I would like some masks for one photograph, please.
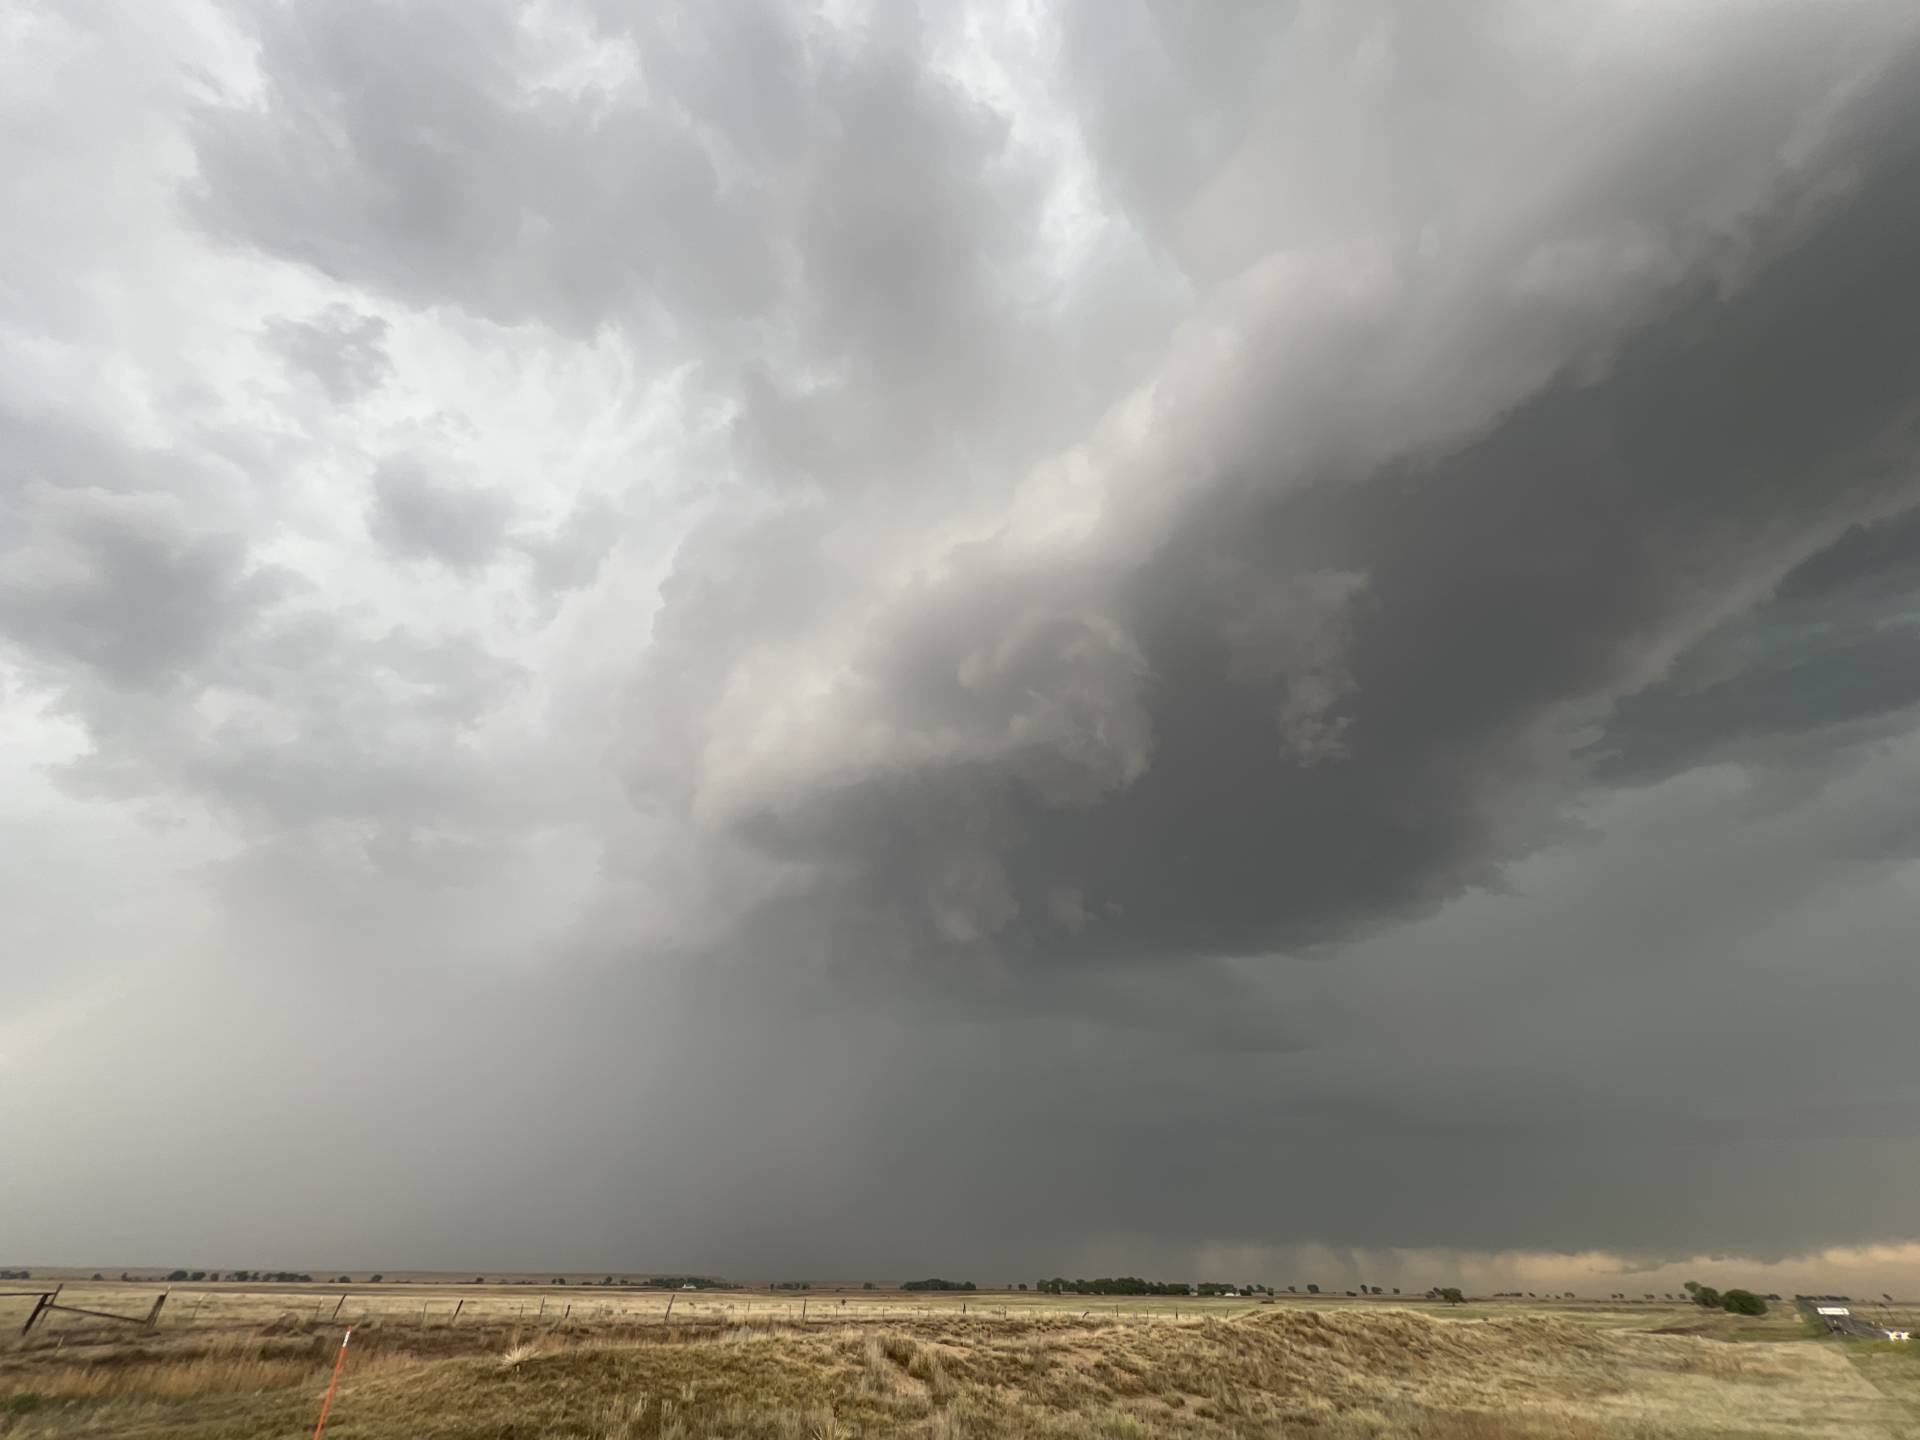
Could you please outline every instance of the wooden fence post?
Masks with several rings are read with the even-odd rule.
[[[52,1303],[55,1296],[59,1293],[57,1288],[55,1292],[43,1292],[39,1295],[39,1299],[22,1328],[21,1334],[24,1335],[30,1331],[43,1313]]]
[[[156,1328],[161,1311],[169,1296],[171,1291],[165,1291],[155,1301],[145,1321],[145,1328],[151,1330]]]

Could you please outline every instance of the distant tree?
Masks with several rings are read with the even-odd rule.
[[[1435,1297],[1451,1305],[1458,1305],[1464,1302],[1463,1292],[1457,1287],[1440,1287],[1434,1292]]]
[[[1295,1285],[1290,1284],[1286,1287],[1288,1292],[1289,1293],[1297,1293]]]
[[[1399,1287],[1393,1287],[1392,1293],[1397,1296],[1401,1294],[1401,1291]]]
[[[1767,1301],[1751,1291],[1741,1288],[1734,1288],[1726,1291],[1720,1296],[1722,1307],[1730,1313],[1752,1316],[1764,1315],[1769,1310]]]
[[[1718,1290],[1709,1286],[1704,1286],[1696,1281],[1688,1280],[1683,1287],[1692,1298],[1693,1302],[1703,1308],[1714,1309],[1723,1308],[1724,1298]]]
[[[95,1272],[91,1277],[93,1281],[100,1281],[104,1278],[100,1272]]]
[[[384,1275],[376,1273],[370,1277],[370,1282],[377,1284],[384,1282]]]
[[[870,1291],[876,1289],[875,1282],[867,1281],[863,1283],[862,1289]],[[1024,1290],[1027,1287],[1023,1284],[1020,1288]]]
[[[1024,1282],[1020,1282],[1018,1285],[1018,1290],[1025,1293],[1028,1289],[1028,1285]]]
[[[1307,1288],[1307,1292],[1311,1294],[1320,1294],[1320,1287],[1315,1283],[1308,1283]]]
[[[337,1278],[335,1283],[340,1284],[346,1284],[351,1283],[351,1278],[347,1275],[342,1275]]]
[[[188,1277],[188,1272],[183,1269],[177,1269],[170,1272],[166,1277],[169,1282],[187,1281]]]

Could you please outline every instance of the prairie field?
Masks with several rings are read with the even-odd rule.
[[[407,1284],[403,1286],[177,1286],[154,1331],[62,1313],[20,1337],[12,1299],[0,1313],[0,1436],[21,1440],[124,1436],[166,1440],[242,1440],[311,1434],[346,1325],[354,1326],[325,1432],[342,1440],[602,1440],[863,1436],[1164,1437],[1319,1436],[1497,1440],[1501,1437],[1920,1436],[1920,1358],[1903,1350],[1822,1339],[1786,1305],[1752,1321],[1665,1303],[1492,1301],[1465,1306],[1339,1297],[1138,1301],[1009,1294],[816,1293],[803,1296],[741,1291],[672,1294],[612,1291],[551,1287]],[[153,1287],[69,1284],[62,1301],[122,1313],[145,1313]]]

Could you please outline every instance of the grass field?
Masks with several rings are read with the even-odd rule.
[[[1787,1307],[1748,1321],[1668,1303],[1497,1302],[1458,1307],[1344,1297],[1132,1302],[989,1292],[963,1297],[817,1291],[802,1297],[761,1292],[674,1293],[646,1292],[561,1287],[417,1285],[344,1288],[176,1286],[155,1332],[62,1314],[18,1337],[27,1301],[0,1301],[0,1434],[14,1440],[126,1436],[162,1440],[250,1440],[310,1434],[345,1324],[356,1325],[326,1433],[341,1440],[638,1440],[642,1437],[1031,1436],[1060,1437],[1421,1436],[1436,1440],[1496,1440],[1500,1437],[1920,1436],[1920,1361],[1913,1352],[1821,1339]],[[153,1287],[70,1283],[62,1298],[92,1308],[143,1314]]]

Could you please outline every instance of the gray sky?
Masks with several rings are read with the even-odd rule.
[[[1920,485],[1920,13],[1907,3],[1566,4],[871,5],[100,1],[0,18],[0,1153],[0,1260],[78,1263],[719,1270],[750,1275],[1133,1273],[1638,1287],[1682,1264],[1919,1277]]]

